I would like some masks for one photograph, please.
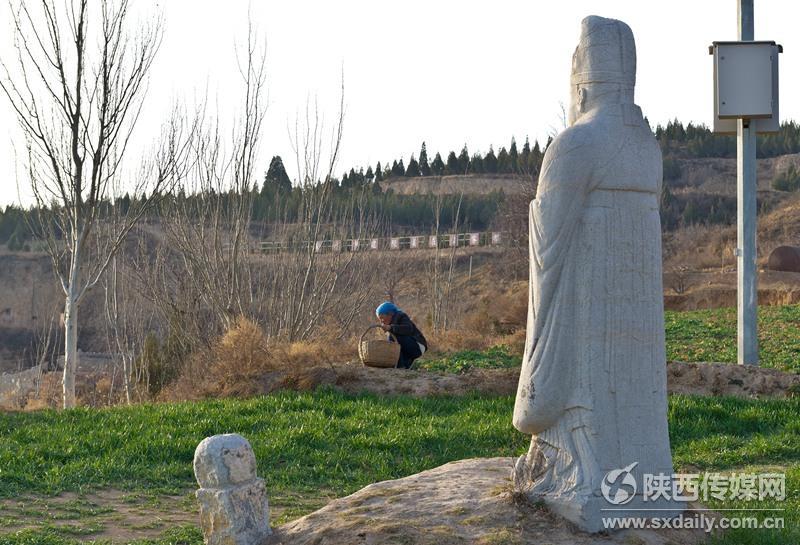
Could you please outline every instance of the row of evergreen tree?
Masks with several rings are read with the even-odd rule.
[[[702,124],[697,125],[690,123],[685,126],[677,119],[664,126],[657,126],[655,133],[664,153],[699,158],[707,158],[711,157],[728,158],[737,157],[736,137],[729,135],[716,135],[709,128]],[[780,130],[776,133],[757,136],[757,158],[768,158],[788,154],[800,153],[800,124],[793,121],[781,123]]]
[[[460,153],[450,151],[445,162],[439,152],[429,162],[426,143],[422,143],[418,156],[412,154],[406,166],[403,158],[384,163],[378,162],[374,169],[369,165],[366,170],[352,168],[336,181],[344,187],[357,187],[391,178],[467,174],[503,174],[536,175],[540,168],[544,152],[551,140],[542,149],[536,140],[532,148],[527,137],[520,152],[513,137],[509,148],[502,147],[496,155],[492,146],[484,156],[479,153],[470,154],[465,144]],[[675,119],[664,126],[658,125],[654,131],[665,156],[706,158],[711,157],[729,158],[736,156],[736,140],[735,136],[715,135],[706,125],[690,123],[686,125]],[[785,154],[800,153],[800,124],[790,121],[782,124],[780,130],[776,134],[759,135],[757,141],[757,156],[761,159]],[[668,176],[677,177],[674,169],[676,164],[672,162],[669,166]],[[285,176],[286,184],[290,183],[289,178]]]
[[[27,248],[30,238],[30,231],[27,224],[25,216],[25,211],[20,207],[13,205],[7,205],[4,210],[0,208],[0,244],[5,244],[9,250],[14,251],[22,250]]]
[[[378,162],[374,169],[369,165],[366,170],[353,168],[343,174],[340,182],[343,187],[355,187],[393,178],[475,174],[507,174],[536,175],[541,165],[543,152],[537,140],[531,148],[528,137],[520,151],[513,137],[509,149],[503,146],[496,154],[492,145],[486,154],[470,153],[466,144],[457,155],[455,151],[450,151],[445,161],[438,151],[432,160],[429,160],[426,143],[422,143],[418,156],[412,154],[406,166],[402,158],[384,163]]]
[[[384,191],[379,182],[384,179],[369,168],[365,173],[363,169],[344,174],[342,179],[329,179],[330,205],[334,215],[339,215],[353,204],[354,198],[358,198],[358,208],[353,219],[357,221],[362,217],[380,217],[397,230],[425,230],[431,228],[434,216],[432,207],[436,206],[436,195],[403,195],[394,193],[391,189]],[[298,215],[302,210],[303,192],[318,190],[318,188],[303,188],[293,185],[280,156],[273,156],[261,186],[253,197],[252,217],[255,221],[269,223],[276,220],[292,222],[298,219]],[[457,223],[466,228],[483,230],[488,228],[504,196],[502,192],[497,191],[486,195],[444,195],[440,204],[440,228],[449,230]],[[455,210],[459,210],[457,219]]]
[[[407,166],[402,158],[367,168],[351,168],[338,179],[329,180],[334,206],[343,208],[351,203],[354,190],[368,195],[362,214],[379,214],[401,229],[423,229],[430,228],[432,197],[424,195],[398,195],[383,190],[379,182],[392,178],[462,174],[512,174],[537,176],[549,139],[543,150],[537,140],[532,147],[527,138],[520,151],[513,137],[509,148],[502,147],[496,155],[492,146],[486,154],[469,153],[466,144],[459,153],[449,152],[445,161],[439,152],[429,161],[426,143],[422,143],[419,154],[410,156]],[[676,120],[656,127],[655,133],[664,154],[664,178],[667,183],[682,177],[678,157],[734,157],[736,153],[735,137],[715,135],[704,125],[684,124]],[[260,187],[254,188],[253,205],[253,220],[267,222],[276,218],[276,200],[280,196],[283,220],[295,220],[304,189],[293,184],[280,156],[273,156]],[[732,216],[731,203],[724,199],[692,203],[667,197],[661,206],[665,228],[695,222],[702,218],[713,223],[729,222]],[[465,196],[461,202],[460,224],[475,229],[485,229],[489,227],[504,196],[498,192],[490,195]],[[770,157],[791,153],[800,153],[800,125],[792,121],[782,124],[779,133],[758,136],[758,157]],[[0,211],[0,242],[13,250],[24,249],[31,237],[25,218],[25,211],[18,206],[8,206]],[[800,190],[800,174],[793,170],[773,181],[773,188],[787,191]],[[446,197],[442,209],[441,227],[446,230],[455,221],[456,197]],[[124,208],[131,202],[132,197],[125,195],[119,203]]]

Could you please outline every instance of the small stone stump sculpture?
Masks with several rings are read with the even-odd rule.
[[[251,446],[245,438],[237,434],[224,434],[206,438],[197,446],[194,457],[194,472],[200,488],[196,493],[200,506],[200,519],[206,545],[257,545],[272,533],[269,527],[269,509],[264,480],[256,476],[256,460]]]

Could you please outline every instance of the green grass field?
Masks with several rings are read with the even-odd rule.
[[[0,414],[0,502],[22,497],[40,498],[43,506],[19,508],[14,516],[0,516],[0,545],[77,545],[102,528],[108,508],[79,499],[50,513],[46,500],[64,492],[84,494],[93,490],[121,489],[135,502],[157,503],[168,494],[183,494],[185,505],[193,505],[192,457],[197,443],[211,434],[237,432],[248,438],[256,451],[260,475],[266,479],[272,506],[281,512],[274,525],[305,514],[325,504],[329,499],[349,494],[372,482],[406,476],[454,460],[471,457],[515,456],[525,451],[529,440],[510,426],[513,398],[472,396],[428,398],[353,396],[324,390],[313,393],[286,393],[246,400],[213,400],[201,402],[10,414]],[[785,530],[731,530],[714,542],[718,544],[798,544],[800,533],[800,398],[765,400],[671,396],[669,411],[671,442],[676,470],[733,472],[778,470],[786,472],[787,499],[782,502],[762,502],[757,507],[784,509]],[[667,356],[669,360],[736,362],[736,309],[666,313]],[[763,308],[759,310],[761,361],[764,366],[800,372],[800,305]],[[506,346],[496,346],[484,351],[465,351],[431,357],[418,363],[418,368],[443,372],[462,372],[472,368],[507,368],[519,366],[519,356]],[[166,527],[159,538],[131,542],[137,545],[200,545],[202,537],[194,524]],[[752,508],[752,502],[730,501],[708,503],[715,509]],[[29,529],[13,531],[24,520]],[[56,524],[60,516],[71,524]]]
[[[348,494],[372,482],[404,476],[462,458],[518,455],[527,448],[528,438],[511,428],[512,397],[381,398],[370,395],[351,396],[328,391],[311,393],[285,393],[247,400],[214,400],[202,402],[9,414],[0,414],[0,497],[13,498],[23,494],[49,495],[108,487],[153,495],[188,491],[195,487],[191,466],[195,445],[207,435],[237,431],[252,441],[259,464],[259,474],[266,479],[272,506],[285,506],[288,519],[312,510],[319,505],[297,500],[303,497],[316,498],[320,505],[328,498]],[[787,530],[770,533],[764,530],[727,533],[724,543],[798,543],[800,492],[800,400],[752,400],[674,396],[670,400],[669,416],[675,467],[724,472],[765,466],[787,468],[788,500],[776,506],[786,508]],[[3,534],[0,518],[0,545],[68,545],[81,542],[81,534],[91,533],[94,518],[86,516],[65,530],[47,523],[33,529]],[[138,542],[179,545],[202,543],[196,527],[170,528],[159,540]]]
[[[669,311],[665,313],[667,357],[669,361],[735,363],[737,359],[736,352],[736,308],[724,308],[723,309],[682,312]],[[800,372],[800,305],[768,306],[759,308],[759,331],[760,365],[792,372]],[[445,355],[432,354],[429,359],[422,359],[415,367],[434,371],[463,372],[473,368],[502,368],[520,366],[520,357],[501,344],[484,351],[467,350]]]
[[[666,321],[667,359],[674,361],[703,362],[722,362],[733,363],[737,362],[736,347],[736,308],[724,308],[720,309],[685,312],[666,312]],[[800,305],[787,305],[785,306],[763,306],[759,308],[759,333],[760,365],[800,373]]]
[[[520,366],[520,355],[513,354],[509,346],[498,345],[483,351],[467,350],[441,356],[435,356],[430,359],[423,359],[414,363],[414,368],[442,372],[461,373],[473,368],[508,368]]]

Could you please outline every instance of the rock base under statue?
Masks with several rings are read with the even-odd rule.
[[[511,473],[515,460],[511,458],[489,458],[457,461],[405,478],[372,484],[347,497],[336,499],[318,511],[274,529],[274,534],[264,543],[271,545],[308,545],[321,543],[386,545],[401,543],[420,545],[510,543],[517,545],[597,545],[619,545],[635,543],[639,545],[664,545],[668,543],[690,545],[703,543],[709,536],[702,530],[671,529],[649,530],[626,530],[597,534],[583,532],[541,504],[529,502],[512,492]]]
[[[682,513],[686,507],[685,503],[661,499],[654,501],[643,501],[642,496],[637,496],[625,505],[617,506],[612,505],[603,497],[595,496],[582,503],[558,498],[532,498],[533,501],[542,500],[550,511],[564,518],[574,524],[583,531],[595,533],[609,530],[609,524],[614,524],[609,519],[659,519],[658,525],[661,521],[674,519]]]

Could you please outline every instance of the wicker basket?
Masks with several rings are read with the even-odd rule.
[[[358,348],[360,361],[366,366],[384,368],[391,368],[396,367],[399,359],[401,349],[398,343],[385,340],[364,340],[364,338],[369,331],[380,326],[376,325],[369,327],[361,336]]]

